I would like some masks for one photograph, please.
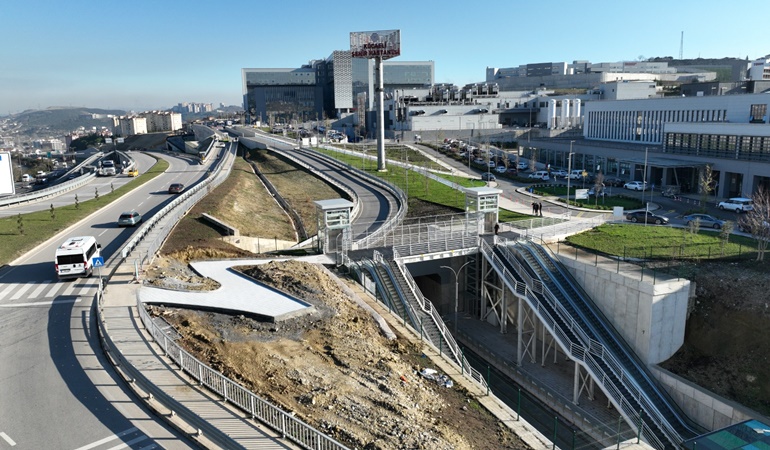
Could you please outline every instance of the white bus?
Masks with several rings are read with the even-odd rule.
[[[101,256],[100,251],[101,245],[97,243],[95,237],[91,236],[70,237],[56,249],[55,260],[55,269],[59,279],[72,278],[76,278],[82,276],[91,276],[93,269],[93,258]]]

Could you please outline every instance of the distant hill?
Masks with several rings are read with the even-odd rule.
[[[81,126],[87,129],[104,126],[112,128],[112,120],[107,116],[118,115],[124,115],[126,111],[118,110],[107,110],[92,108],[51,107],[44,110],[28,110],[21,113],[7,116],[19,125],[18,130],[19,134],[27,136],[39,136],[62,135],[74,130]]]

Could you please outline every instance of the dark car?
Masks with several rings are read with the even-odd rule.
[[[481,178],[482,180],[487,181],[496,181],[496,176],[488,172],[484,172],[486,173],[482,173]]]
[[[625,183],[625,181],[618,178],[605,178],[603,181],[604,185],[608,187],[622,187]]]
[[[169,194],[178,194],[182,193],[184,189],[184,185],[181,183],[174,183],[169,186],[168,191]]]
[[[648,211],[640,210],[642,211],[636,211],[630,212],[626,215],[626,219],[634,223],[640,222],[661,225],[668,224],[669,220],[667,217],[658,215]]]

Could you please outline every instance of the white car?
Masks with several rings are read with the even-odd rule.
[[[727,200],[723,201],[718,204],[718,208],[722,210],[729,210],[739,214],[743,212],[749,211],[753,211],[753,204],[752,199],[748,198],[731,198]]]
[[[528,169],[528,163],[524,161],[520,161],[517,166],[518,170],[522,171]]]
[[[638,191],[642,191],[646,190],[646,182],[640,181],[630,181],[632,182],[625,183],[623,187],[626,189]]]
[[[495,169],[496,172],[499,173],[505,173],[507,170],[505,166],[497,166]]]
[[[561,169],[558,170],[553,170],[551,171],[551,175],[554,179],[559,178],[567,178],[569,173],[565,170]]]
[[[547,171],[537,171],[528,175],[528,178],[533,179],[537,179],[545,181],[549,181],[550,178]]]

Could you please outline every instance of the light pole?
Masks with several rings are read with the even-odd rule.
[[[569,155],[567,155],[567,214],[570,215],[569,202],[569,189],[570,181],[572,178],[572,155],[575,155],[572,151],[572,145],[576,141],[569,141]]]
[[[465,262],[456,272],[452,267],[448,266],[440,266],[440,268],[444,268],[450,270],[453,274],[455,278],[455,299],[454,316],[454,320],[455,336],[457,333],[457,322],[458,310],[459,288],[459,281],[458,277],[460,272],[469,264],[474,261],[472,260]]]

